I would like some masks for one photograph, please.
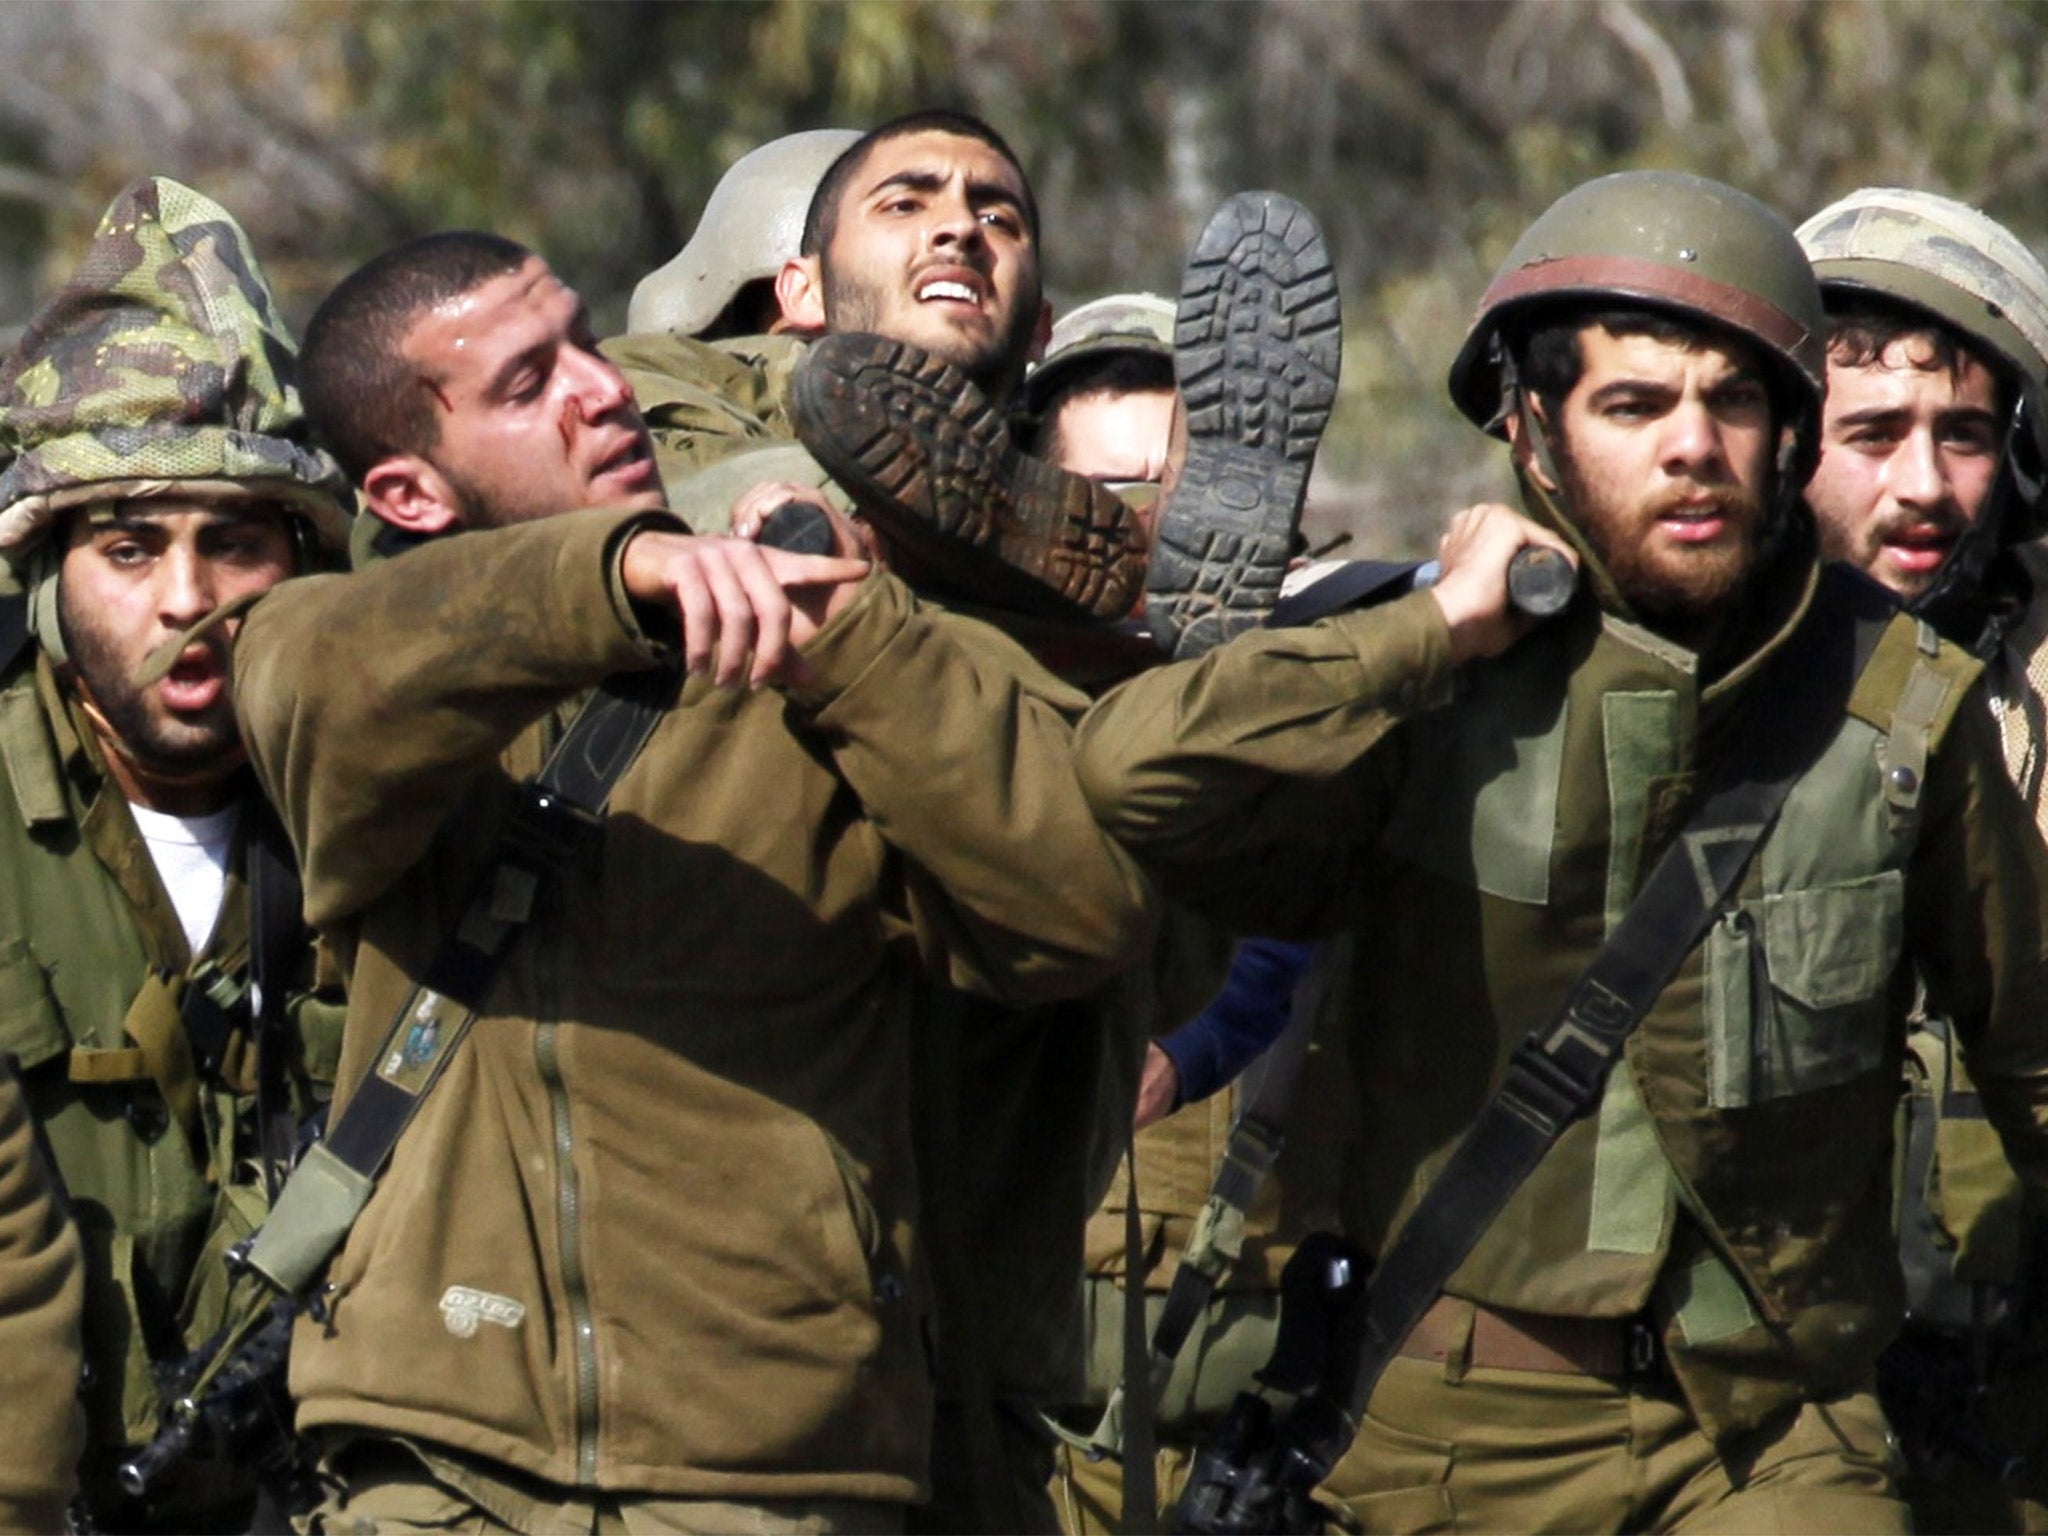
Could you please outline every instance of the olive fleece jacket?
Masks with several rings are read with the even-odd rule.
[[[302,1426],[353,1425],[418,1438],[562,1485],[740,1500],[837,1497],[906,1501],[923,1494],[931,1389],[909,1118],[910,994],[919,974],[1024,1005],[1084,990],[1116,971],[1150,932],[1148,887],[1085,811],[1063,713],[985,642],[964,648],[892,578],[877,574],[805,650],[813,679],[784,693],[717,690],[693,678],[613,793],[599,856],[571,876],[502,968],[487,1011],[426,1103],[333,1266],[332,1323],[300,1329],[291,1374]],[[625,538],[667,518],[594,511],[435,541],[364,572],[289,583],[253,610],[237,643],[236,695],[253,761],[299,845],[310,917],[336,941],[352,975],[340,1097],[360,1081],[410,987],[463,910],[518,780],[536,770],[566,702],[607,674],[660,661],[616,575]]]
[[[1596,1112],[1570,1125],[1445,1288],[1489,1305],[1574,1317],[1654,1313],[1701,1426],[1723,1443],[1794,1408],[1864,1383],[1900,1312],[1898,1268],[1888,1222],[1892,1125],[1906,1015],[1917,973],[1955,1022],[1987,1110],[2026,1181],[2048,1188],[2048,861],[2003,768],[1976,664],[1900,615],[1882,633],[1827,749],[1794,788],[1729,903],[1634,1034]],[[1737,713],[1764,662],[1810,614],[1816,568],[1791,560],[1756,605],[1740,663],[1705,685],[1692,654],[1585,599],[1499,657],[1452,671],[1443,617],[1427,593],[1302,629],[1251,634],[1202,660],[1138,677],[1096,705],[1076,734],[1083,781],[1104,822],[1147,861],[1167,894],[1227,923],[1287,937],[1353,935],[1351,1085],[1357,1104],[1344,1200],[1347,1231],[1378,1252],[1440,1170],[1518,1043],[1552,1013],[1690,810],[1701,761],[1771,718]]]
[[[84,1271],[79,1242],[63,1210],[38,1147],[22,1089],[11,1058],[0,1055],[0,1401],[6,1404],[7,1433],[0,1437],[0,1532],[57,1530],[63,1526],[66,1503],[76,1488],[76,1464],[84,1442],[84,1414],[79,1398]]]

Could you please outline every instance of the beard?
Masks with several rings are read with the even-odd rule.
[[[828,258],[821,262],[823,304],[828,334],[873,333],[917,345],[936,358],[963,371],[989,398],[999,400],[1013,391],[1022,380],[1036,329],[1038,303],[1019,303],[1005,328],[985,344],[948,327],[940,335],[915,338],[893,334],[888,327],[891,294],[885,287],[834,265]]]
[[[201,716],[174,717],[153,708],[146,692],[132,682],[133,663],[123,659],[113,637],[64,603],[60,592],[59,619],[73,675],[88,702],[112,731],[119,750],[148,772],[170,779],[230,771],[242,761],[241,737],[228,695]]]
[[[1557,456],[1570,515],[1617,589],[1653,629],[1679,641],[1718,624],[1757,568],[1765,508],[1759,498],[1740,485],[1680,488],[1646,501],[1628,501],[1583,471],[1567,450]],[[1731,535],[1704,547],[1664,544],[1654,538],[1659,519],[1681,509],[1721,516]]]

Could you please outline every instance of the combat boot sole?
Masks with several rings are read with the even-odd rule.
[[[1175,314],[1176,373],[1186,417],[1186,458],[1161,508],[1147,579],[1146,615],[1158,643],[1179,658],[1199,655],[1269,616],[1295,549],[1303,498],[1317,447],[1334,403],[1341,358],[1341,307],[1330,257],[1320,228],[1305,208],[1278,193],[1256,192],[1233,195],[1212,217],[1190,254]]]
[[[1029,613],[1105,620],[1129,613],[1141,590],[1145,566],[1143,529],[1126,503],[1100,485],[1024,453],[1015,446],[1002,415],[963,372],[914,346],[863,333],[825,336],[810,347],[792,382],[791,411],[800,439],[883,536],[907,555],[914,570],[957,592]]]

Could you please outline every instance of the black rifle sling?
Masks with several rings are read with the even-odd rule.
[[[678,679],[672,671],[656,670],[613,675],[587,701],[509,816],[485,882],[452,935],[441,945],[380,1049],[378,1063],[351,1099],[329,1137],[329,1150],[365,1177],[374,1178],[474,1018],[481,1012],[506,954],[532,914],[542,885],[560,876],[573,856],[597,834],[611,790],[637,755],[671,700]]]
[[[299,1165],[242,1259],[284,1293],[299,1293],[338,1248],[400,1138],[484,1006],[505,957],[535,911],[543,893],[601,833],[604,804],[674,699],[680,675],[669,668],[608,677],[579,712],[537,776],[523,784],[476,895],[401,1007],[371,1067],[328,1135]]]
[[[311,932],[302,916],[302,889],[296,859],[282,826],[267,800],[256,794],[246,804],[245,864],[249,901],[250,1032],[255,1055],[257,1148],[267,1196],[274,1201],[285,1170],[290,1167],[297,1136],[290,1105],[289,1067],[292,1054],[287,1003],[302,969]]]
[[[1808,616],[1754,682],[1694,815],[1658,862],[1604,944],[1550,1020],[1516,1047],[1507,1074],[1375,1268],[1370,1281],[1348,1385],[1337,1376],[1338,1396],[1347,1406],[1346,1442],[1328,1447],[1324,1475],[1341,1459],[1385,1366],[1508,1201],[1571,1122],[1595,1107],[1629,1033],[1661,995],[1729,897],[1788,793],[1839,730],[1854,683],[1896,609],[1884,591],[1846,568],[1826,566]]]

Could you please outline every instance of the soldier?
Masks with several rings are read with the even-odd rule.
[[[1630,173],[1586,183],[1541,215],[1508,255],[1450,372],[1455,403],[1508,439],[1532,522],[1494,505],[1452,519],[1435,588],[1312,627],[1244,637],[1199,663],[1138,677],[1091,711],[1079,738],[1084,783],[1105,820],[1181,898],[1224,920],[1353,939],[1355,1144],[1344,1194],[1346,1232],[1377,1259],[1363,1319],[1325,1399],[1347,1412],[1370,1399],[1342,1469],[1351,1517],[1369,1529],[1907,1529],[1871,1368],[1899,1318],[1899,1281],[1883,1210],[1900,1048],[1916,963],[1970,1053],[1987,1109],[2032,1182],[2048,1177],[2047,861],[2004,775],[1972,660],[1930,639],[1852,574],[1818,565],[1800,493],[1818,450],[1824,323],[1812,270],[1782,220],[1732,188],[1677,173]],[[1573,550],[1581,590],[1561,617],[1533,630],[1507,604],[1506,567],[1528,542]],[[1312,1439],[1325,1467],[1344,1434]]]
[[[8,1405],[9,1433],[0,1444],[0,1531],[54,1531],[63,1526],[77,1485],[76,1464],[84,1442],[84,1420],[78,1396],[83,1275],[79,1246],[43,1159],[11,1056],[0,1054],[0,1395]]]
[[[1054,324],[1043,361],[1026,376],[1025,408],[1032,425],[1025,447],[1031,454],[1118,491],[1138,514],[1148,544],[1172,444],[1178,400],[1173,361],[1174,302],[1154,293],[1115,294],[1083,304]]]
[[[311,996],[313,957],[290,896],[276,923],[254,917],[249,885],[262,848],[282,848],[245,764],[230,697],[228,647],[238,606],[346,543],[345,485],[330,458],[310,445],[292,376],[293,343],[239,226],[217,205],[174,181],[135,182],[111,204],[76,275],[34,318],[0,374],[0,433],[14,460],[0,477],[0,552],[25,598],[29,635],[0,673],[0,962],[6,984],[0,1046],[20,1057],[27,1099],[67,1190],[86,1256],[84,1501],[95,1524],[107,1530],[239,1529],[256,1496],[251,1467],[225,1458],[187,1464],[145,1502],[119,1491],[115,1466],[158,1425],[156,1369],[210,1338],[228,1311],[222,1254],[261,1215],[268,1176],[338,1050],[338,1006]],[[257,950],[289,966],[272,985],[272,1005],[252,1018],[251,973]],[[228,619],[200,632],[190,628],[225,607]]]
[[[2042,784],[2044,696],[2035,661],[2048,637],[2048,605],[2039,596],[2048,556],[2034,540],[2042,530],[2041,471],[2048,426],[2048,273],[2014,235],[1979,212],[1941,196],[1902,189],[1862,188],[1820,212],[1799,229],[1829,312],[1828,380],[1820,462],[1807,493],[1828,552],[1858,566],[1946,636],[1981,656],[2008,769],[2040,826],[2048,827]],[[2044,1231],[2039,1212],[2004,1159],[1942,1018],[1920,1018],[1909,1038],[1900,1219],[1908,1314],[1902,1336],[1881,1362],[1880,1387],[1908,1459],[1907,1491],[1919,1531],[2048,1530],[2048,1421],[2042,1409],[2048,1350],[2039,1298]]]
[[[415,546],[252,613],[236,650],[237,692],[255,761],[307,854],[309,915],[353,958],[340,1116],[410,1058],[380,1045],[452,935],[500,908],[466,896],[493,859],[516,781],[534,771],[576,698],[609,674],[688,673],[616,785],[594,847],[516,909],[534,915],[331,1264],[329,1320],[295,1339],[292,1379],[331,1481],[325,1528],[542,1527],[893,1529],[928,1488],[930,1324],[909,1132],[909,991],[919,962],[966,991],[1034,1003],[1094,984],[1122,963],[1149,926],[1144,888],[1080,803],[1065,719],[1023,679],[1015,653],[969,644],[865,562],[689,537],[665,511],[646,434],[621,375],[596,349],[581,304],[537,255],[490,235],[452,233],[399,246],[342,282],[308,327],[308,404],[374,513]]]

